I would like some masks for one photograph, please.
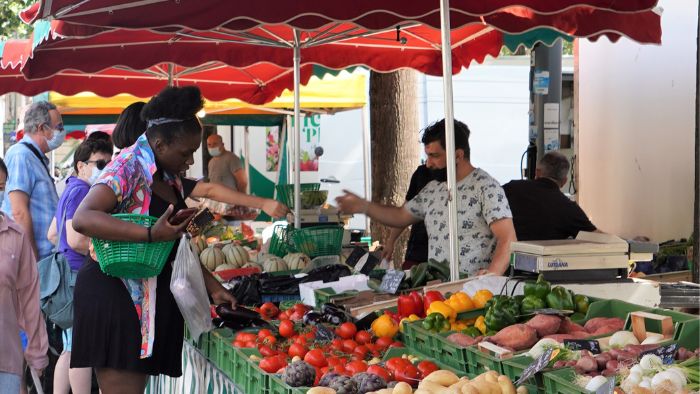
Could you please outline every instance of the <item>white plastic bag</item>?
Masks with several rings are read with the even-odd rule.
[[[182,315],[193,338],[199,338],[200,334],[211,330],[213,327],[210,314],[210,306],[201,268],[197,258],[192,252],[189,241],[184,234],[180,241],[175,260],[173,264],[173,271],[170,284],[170,289],[174,297]]]

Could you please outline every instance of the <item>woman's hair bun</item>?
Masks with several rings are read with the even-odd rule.
[[[148,120],[162,118],[187,119],[195,116],[197,112],[203,108],[204,104],[199,87],[194,86],[187,86],[183,87],[168,87],[164,89],[151,99],[143,108],[141,114],[141,119]]]

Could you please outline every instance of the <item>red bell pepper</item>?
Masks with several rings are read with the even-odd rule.
[[[427,291],[423,297],[423,306],[425,311],[427,311],[430,306],[431,303],[435,301],[444,301],[445,299],[441,292],[432,290],[431,291]]]
[[[413,300],[414,304],[414,313],[420,317],[425,317],[425,313],[423,301],[423,298],[420,293],[416,292],[417,291],[413,291],[409,294]]]
[[[385,314],[391,317],[397,324],[400,322],[401,318],[399,314],[388,310],[385,310],[384,313]]]
[[[398,298],[397,303],[398,315],[402,318],[408,317],[413,314],[420,316],[423,314],[423,302],[422,297],[415,291],[407,295],[402,295]]]

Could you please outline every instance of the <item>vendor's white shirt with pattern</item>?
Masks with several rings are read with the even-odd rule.
[[[512,217],[506,196],[500,184],[482,169],[476,168],[472,173],[457,183],[457,197],[459,254],[460,272],[474,275],[478,270],[488,268],[497,242],[489,226],[493,222],[499,219]],[[447,196],[447,182],[432,181],[413,199],[405,203],[405,207],[414,217],[424,220],[429,238],[429,257],[438,261],[449,260],[449,242]]]

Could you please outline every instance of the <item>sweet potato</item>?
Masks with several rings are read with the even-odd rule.
[[[552,334],[554,335],[549,335],[544,337],[544,338],[548,338],[556,340],[557,342],[564,343],[562,342],[566,339],[576,339],[573,335],[567,334]]]
[[[454,333],[447,336],[447,340],[456,345],[462,347],[466,347],[471,346],[479,342],[479,338],[472,338],[471,336],[461,333]]]
[[[618,328],[617,330],[614,326],[604,325],[599,327],[594,331],[590,333],[593,335],[602,335],[611,334],[616,332],[620,330]]]
[[[584,326],[585,330],[590,333],[594,333],[598,331],[601,327],[606,326],[614,327],[614,331],[620,331],[624,326],[624,320],[617,318],[608,318],[600,317],[598,318],[593,318],[586,322]]]
[[[538,337],[545,337],[545,336],[557,333],[560,327],[562,319],[558,316],[554,315],[550,315],[536,314],[533,318],[529,320],[526,324],[536,330]]]
[[[590,337],[591,335],[590,333],[583,331],[575,331],[568,334],[572,336],[576,339],[584,339]]]
[[[500,346],[508,347],[517,350],[523,350],[532,347],[537,341],[537,333],[535,329],[524,324],[515,324],[501,330],[495,335],[489,338],[490,341]]]
[[[578,331],[586,331],[583,326],[573,322],[567,317],[567,318],[562,319],[558,332],[560,334],[567,334]]]

